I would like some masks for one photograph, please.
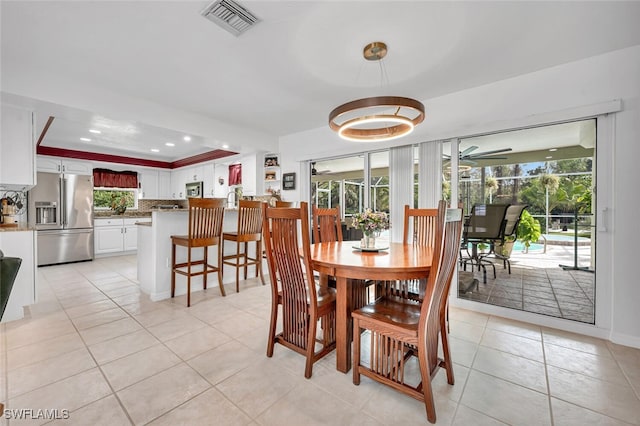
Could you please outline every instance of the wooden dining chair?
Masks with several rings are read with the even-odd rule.
[[[223,241],[231,241],[236,243],[236,248],[235,253],[223,256],[223,264],[233,266],[235,269],[236,292],[239,292],[239,270],[243,267],[244,273],[244,279],[247,280],[248,266],[255,266],[256,270],[256,277],[260,276],[262,284],[265,285],[264,275],[262,269],[262,213],[265,208],[265,203],[257,201],[240,200],[238,206],[238,215],[237,230],[234,232],[223,232]],[[255,242],[255,254],[252,258],[249,253],[249,242]]]
[[[408,204],[404,206],[403,244],[411,244],[431,247],[435,247],[437,242],[437,238],[442,235],[442,231],[447,205],[446,200],[440,200],[437,208],[410,208]],[[390,294],[412,300],[423,301],[427,281],[426,277],[420,280],[400,281],[382,281],[377,283],[377,297]]]
[[[311,260],[308,221],[308,206],[306,202],[300,202],[300,208],[272,208],[263,210],[263,229],[272,231],[263,233],[271,278],[272,298],[272,312],[268,339],[267,356],[272,358],[275,342],[306,356],[305,377],[311,378],[313,364],[334,349],[336,345],[335,326],[336,304],[336,294],[334,289],[317,286],[314,281]],[[319,341],[321,348],[315,351],[318,320],[323,322],[322,337]],[[278,305],[282,305],[282,332],[276,335]]]
[[[224,213],[225,199],[220,199],[189,198],[188,235],[177,235],[171,236],[172,248],[171,298],[175,296],[176,274],[187,276],[187,306],[190,307],[191,277],[201,275],[203,276],[203,288],[207,289],[207,274],[213,272],[217,272],[221,294],[225,297],[225,291],[222,282],[222,268],[221,264],[222,250],[221,236]],[[187,262],[176,263],[176,246],[182,246],[187,248]],[[211,245],[218,247],[215,266],[208,263],[208,249]],[[192,261],[192,249],[200,247],[204,249],[203,260]],[[192,267],[202,265],[202,270],[194,271]]]
[[[287,201],[278,200],[275,202],[275,206],[276,208],[291,207],[295,207],[295,202],[291,201]]]
[[[370,358],[367,366],[361,362],[361,339],[354,339],[353,383],[359,385],[361,374],[389,386],[407,395],[424,402],[428,421],[435,424],[436,415],[431,382],[440,367],[445,368],[448,383],[454,385],[454,377],[446,323],[446,309],[449,290],[457,263],[462,225],[462,209],[449,209],[446,214],[444,229],[440,236],[436,236],[436,243],[424,301],[421,303],[392,296],[384,297],[352,313],[354,323],[353,335],[358,336],[363,329],[370,330]],[[405,377],[407,362],[411,357],[417,357],[421,382],[416,386],[414,377]],[[443,358],[438,357],[439,336],[442,342]]]
[[[314,204],[312,207],[312,217],[314,240],[315,243],[343,241],[342,224],[340,213],[340,207],[330,208],[317,208]],[[356,309],[367,304],[369,299],[369,287],[376,282],[372,280],[363,280],[349,279],[348,287],[351,291],[350,298],[350,310]],[[335,288],[335,279],[329,278],[329,285]]]

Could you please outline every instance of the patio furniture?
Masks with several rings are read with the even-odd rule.
[[[523,211],[529,206],[523,204],[521,205],[511,205],[507,208],[505,216],[505,225],[501,234],[498,239],[490,240],[490,249],[488,254],[478,256],[482,262],[488,257],[491,256],[503,261],[503,268],[508,268],[508,273],[511,274],[510,255],[510,251],[503,250],[509,242],[513,243],[517,238],[517,231]]]
[[[487,260],[483,260],[481,254],[478,253],[478,247],[481,243],[490,247],[493,241],[500,240],[501,236],[503,235],[506,223],[506,214],[509,204],[478,204],[473,206],[470,217],[465,224],[463,233],[462,248],[466,251],[468,256],[460,259],[464,270],[466,271],[467,262],[471,264],[472,273],[475,266],[479,272],[482,267],[483,275],[483,282],[486,283],[486,265],[493,267],[494,279],[496,278],[496,272],[495,265],[491,262]],[[473,250],[469,254],[468,247],[470,243]]]
[[[402,299],[392,296],[384,297],[352,313],[354,324],[353,336],[359,336],[361,329],[370,330],[370,358],[367,365],[361,363],[360,339],[354,339],[353,383],[359,386],[361,373],[378,382],[389,386],[407,395],[424,402],[428,421],[435,424],[436,416],[431,380],[436,374],[439,367],[446,368],[447,383],[454,385],[454,376],[445,317],[449,290],[456,267],[462,223],[462,209],[448,209],[444,229],[433,253],[432,268],[428,276],[427,293],[422,303]],[[421,382],[414,386],[415,379],[409,372],[414,370],[407,367],[407,361],[412,355],[418,358]],[[442,342],[442,358],[438,357],[439,337]]]
[[[272,232],[264,232],[264,240],[271,277],[272,299],[272,309],[267,351],[267,356],[272,358],[275,342],[306,356],[305,377],[311,378],[313,364],[336,348],[336,331],[335,327],[336,309],[336,293],[334,289],[317,286],[314,281],[311,260],[308,221],[308,208],[306,202],[300,202],[300,208],[275,208],[263,209],[263,228]],[[322,330],[321,349],[315,351],[317,326],[318,321],[322,321]],[[282,305],[282,332],[276,335],[278,305]]]

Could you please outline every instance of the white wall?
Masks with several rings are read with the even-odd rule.
[[[635,240],[629,233],[638,227],[633,218],[640,210],[640,200],[634,175],[640,156],[640,46],[625,49],[444,96],[424,101],[427,117],[414,133],[401,142],[407,144],[494,131],[570,118],[570,110],[617,99],[622,99],[623,110],[615,115],[611,142],[599,140],[598,155],[612,156],[612,170],[600,171],[600,176],[614,192],[608,205],[598,205],[598,211],[608,207],[609,215],[606,235],[599,235],[598,241],[610,241],[612,255],[598,257],[598,268],[608,272],[605,277],[598,274],[596,286],[609,286],[611,290],[610,306],[606,306],[605,312],[610,312],[610,318],[596,318],[597,322],[607,328],[612,341],[640,348],[640,286],[637,278],[640,271],[636,264],[640,253]],[[358,152],[398,144],[392,142],[364,145],[340,140],[328,127],[324,127],[280,138],[280,149],[283,170],[298,170],[298,161]],[[601,261],[612,263],[601,267]]]

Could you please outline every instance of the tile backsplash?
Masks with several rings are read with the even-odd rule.
[[[149,211],[154,207],[158,205],[177,205],[181,208],[188,208],[188,200],[176,200],[170,199],[172,200],[150,199],[142,199],[138,201],[138,211]]]

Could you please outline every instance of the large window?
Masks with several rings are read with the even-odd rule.
[[[127,207],[127,209],[137,209],[137,189],[133,189],[94,187],[94,209],[99,210],[114,210],[119,206],[123,205]]]

